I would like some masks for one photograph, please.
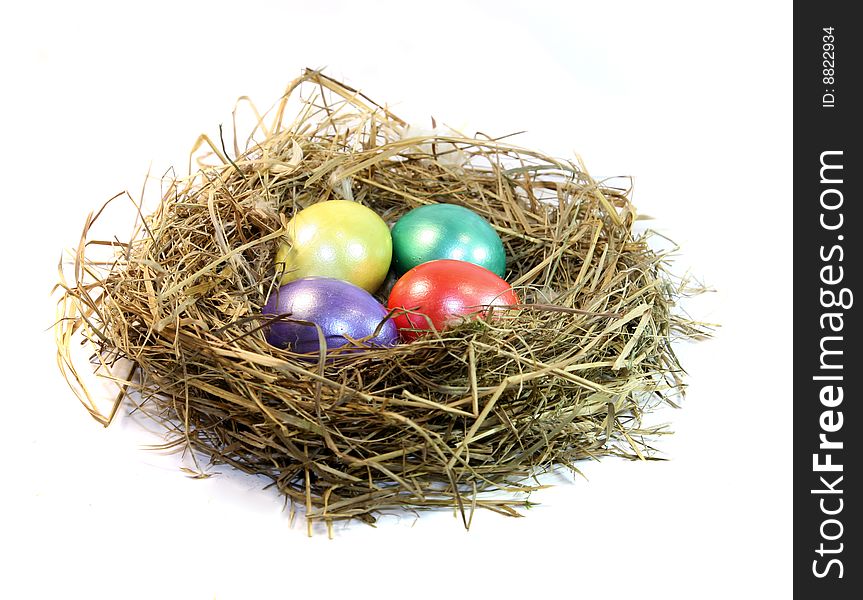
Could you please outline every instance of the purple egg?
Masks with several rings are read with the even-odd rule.
[[[285,316],[291,319],[316,323],[322,330],[328,349],[334,349],[350,343],[345,336],[355,339],[365,338],[373,334],[389,312],[368,291],[340,279],[314,276],[291,281],[272,293],[262,312],[264,316]],[[289,347],[293,351],[299,353],[317,353],[319,349],[317,329],[313,326],[287,320],[274,322],[266,327],[266,339],[271,345],[281,348]],[[366,344],[372,346],[392,346],[398,341],[398,331],[392,319],[387,319],[376,336],[367,340]]]

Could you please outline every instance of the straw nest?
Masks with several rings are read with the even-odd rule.
[[[62,277],[57,330],[60,367],[89,412],[106,426],[123,403],[128,401],[166,427],[169,447],[270,478],[291,503],[303,507],[308,524],[356,518],[370,523],[387,509],[455,507],[468,526],[477,507],[512,516],[529,503],[527,493],[540,487],[535,475],[560,467],[576,470],[577,460],[612,455],[649,460],[651,437],[663,430],[642,426],[642,415],[663,402],[671,403],[684,391],[672,341],[699,335],[699,327],[672,311],[683,287],[666,271],[665,256],[631,231],[636,215],[626,191],[595,182],[580,166],[487,137],[415,130],[363,94],[310,69],[290,85],[281,100],[230,153],[223,142],[202,136],[195,147],[209,149],[195,174],[171,181],[156,212],[138,222],[128,242],[89,239],[97,214],[89,217],[72,265]],[[508,256],[506,278],[523,300],[517,306],[398,347],[329,354],[312,361],[266,344],[260,310],[279,279],[272,260],[288,219],[301,208],[334,198],[351,199],[368,206],[390,223],[415,206],[443,202],[464,205],[486,218],[501,236]],[[110,371],[123,390],[110,410],[100,410],[69,349],[81,334],[94,346],[93,370]],[[109,261],[93,253],[107,246],[113,255]],[[377,294],[385,304],[387,286]],[[192,471],[205,477],[206,465]]]

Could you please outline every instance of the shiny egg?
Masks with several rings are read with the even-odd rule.
[[[273,291],[262,311],[263,316],[273,320],[265,326],[265,333],[268,343],[279,348],[288,348],[297,353],[319,352],[319,339],[316,325],[321,328],[328,350],[351,344],[350,340],[363,340],[363,344],[370,346],[390,346],[396,344],[399,336],[395,323],[387,317],[388,311],[367,291],[353,284],[337,279],[322,277],[304,277],[290,282]]]
[[[439,331],[462,322],[466,316],[474,317],[484,315],[486,306],[507,306],[519,303],[517,295],[508,283],[489,270],[475,264],[458,260],[442,259],[424,263],[408,271],[395,283],[388,300],[389,309],[405,309],[410,312],[396,312],[393,318],[404,340],[412,340],[433,327]]]
[[[280,282],[284,284],[294,280],[310,276],[322,276],[345,280],[371,292],[377,291],[389,271],[392,254],[392,241],[389,227],[374,211],[356,202],[344,200],[331,200],[312,205],[298,212],[287,224],[287,239],[278,246],[275,260],[277,273],[282,273]]]
[[[450,259],[470,262],[485,268],[503,278],[506,268],[506,256],[503,244],[497,233],[485,219],[470,209],[455,204],[433,204],[415,208],[400,218],[392,229],[393,251],[393,261],[396,272],[400,275],[425,262],[441,259]]]

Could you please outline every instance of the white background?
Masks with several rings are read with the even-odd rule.
[[[789,598],[791,581],[791,3],[751,2],[324,2],[239,2],[107,4],[22,2],[5,6],[0,24],[0,141],[4,335],[2,347],[3,420],[0,482],[0,598],[178,598],[401,597],[494,597]],[[304,66],[321,67],[423,126],[431,117],[466,130],[500,134],[527,129],[519,143],[569,158],[577,151],[595,175],[634,175],[636,206],[685,249],[674,268],[691,271],[719,291],[693,305],[698,317],[723,324],[715,339],[679,348],[691,384],[684,408],[661,415],[677,433],[659,444],[669,462],[648,464],[609,460],[581,465],[589,480],[570,480],[531,498],[543,503],[520,520],[479,512],[469,533],[448,512],[384,519],[376,529],[360,524],[308,539],[302,521],[291,527],[277,495],[256,479],[228,474],[200,482],[182,476],[177,458],[141,449],[158,440],[124,420],[105,431],[86,415],[57,372],[51,330],[55,298],[50,295],[61,250],[76,243],[86,213],[120,190],[138,194],[150,163],[157,175],[173,164],[182,167],[195,136],[228,123],[235,99],[245,93],[267,108]]]

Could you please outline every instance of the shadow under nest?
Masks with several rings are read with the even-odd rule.
[[[268,478],[293,502],[304,506],[309,524],[355,518],[371,523],[387,509],[456,507],[467,525],[477,507],[515,516],[537,484],[535,474],[605,455],[650,459],[649,439],[662,430],[641,426],[642,414],[664,402],[672,403],[684,390],[672,341],[700,335],[697,325],[673,312],[682,287],[666,270],[665,257],[631,232],[636,215],[626,191],[595,182],[579,165],[483,136],[467,137],[452,131],[417,132],[362,94],[311,69],[290,85],[270,116],[259,116],[243,150],[235,140],[232,154],[221,143],[202,136],[196,146],[211,149],[205,164],[188,178],[171,180],[156,211],[140,222],[128,243],[87,239],[96,216],[89,219],[69,277],[62,276],[58,338],[61,368],[89,411],[106,426],[126,397],[165,426],[172,446]],[[352,199],[369,207],[390,224],[415,206],[444,202],[466,206],[486,218],[500,235],[507,253],[506,279],[517,291],[523,304],[393,348],[337,351],[310,360],[266,344],[261,307],[278,283],[272,259],[287,222],[300,208],[331,199]],[[124,358],[132,371],[110,413],[100,411],[71,360],[71,340],[81,334],[95,346],[96,365],[109,367]],[[90,257],[95,246],[112,248],[114,258],[108,262]],[[385,303],[392,276],[376,296]]]

